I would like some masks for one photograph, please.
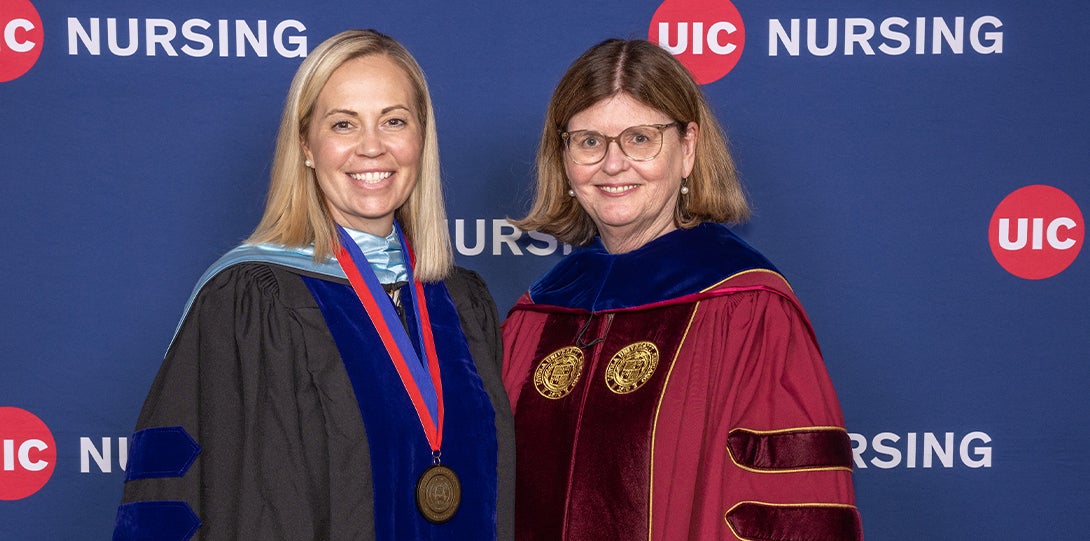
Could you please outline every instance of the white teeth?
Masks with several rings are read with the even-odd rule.
[[[635,185],[628,185],[624,186],[600,186],[600,189],[609,193],[621,193],[629,190],[635,187]]]
[[[355,180],[370,183],[378,182],[391,176],[393,172],[387,171],[382,172],[352,173],[348,175]]]

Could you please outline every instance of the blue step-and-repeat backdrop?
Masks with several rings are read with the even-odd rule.
[[[546,236],[522,234],[506,221],[528,209],[535,148],[549,94],[570,61],[606,37],[648,37],[684,59],[725,125],[756,213],[738,232],[766,253],[787,275],[810,314],[841,400],[855,449],[855,485],[868,540],[1085,539],[1090,526],[1090,254],[1082,254],[1090,195],[1090,3],[1082,1],[960,0],[728,0],[484,2],[258,1],[0,0],[0,493],[0,539],[108,539],[120,497],[128,436],[192,286],[207,265],[248,235],[261,213],[278,118],[291,75],[307,52],[340,29],[374,27],[399,39],[416,55],[429,77],[438,117],[443,172],[457,261],[485,276],[502,311],[567,249]]]

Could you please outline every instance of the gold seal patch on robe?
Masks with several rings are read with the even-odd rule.
[[[606,383],[610,390],[618,394],[625,394],[635,391],[648,381],[654,373],[658,365],[659,353],[654,343],[647,341],[642,341],[628,345],[613,355],[606,369],[605,378]]]
[[[582,351],[578,347],[570,346],[556,351],[545,357],[539,364],[534,374],[534,385],[538,392],[544,397],[551,399],[559,399],[569,394],[575,386],[579,379],[583,369],[584,360]]]

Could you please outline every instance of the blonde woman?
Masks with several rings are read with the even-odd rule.
[[[453,266],[440,185],[435,121],[424,75],[411,54],[393,39],[374,31],[346,31],[324,42],[300,65],[291,86],[282,118],[264,217],[246,243],[217,261],[197,285],[141,414],[134,435],[115,539],[244,539],[337,540],[382,539],[506,539],[512,535],[512,417],[499,378],[500,351],[496,309],[486,286],[476,274]]]

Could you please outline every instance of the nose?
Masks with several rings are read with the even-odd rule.
[[[357,154],[367,157],[376,157],[382,155],[385,151],[385,144],[383,140],[382,135],[377,129],[365,129],[360,131],[359,140],[356,147]]]
[[[601,167],[604,173],[612,175],[623,171],[628,165],[628,160],[621,149],[618,141],[614,140],[607,144],[606,154],[603,159]]]

